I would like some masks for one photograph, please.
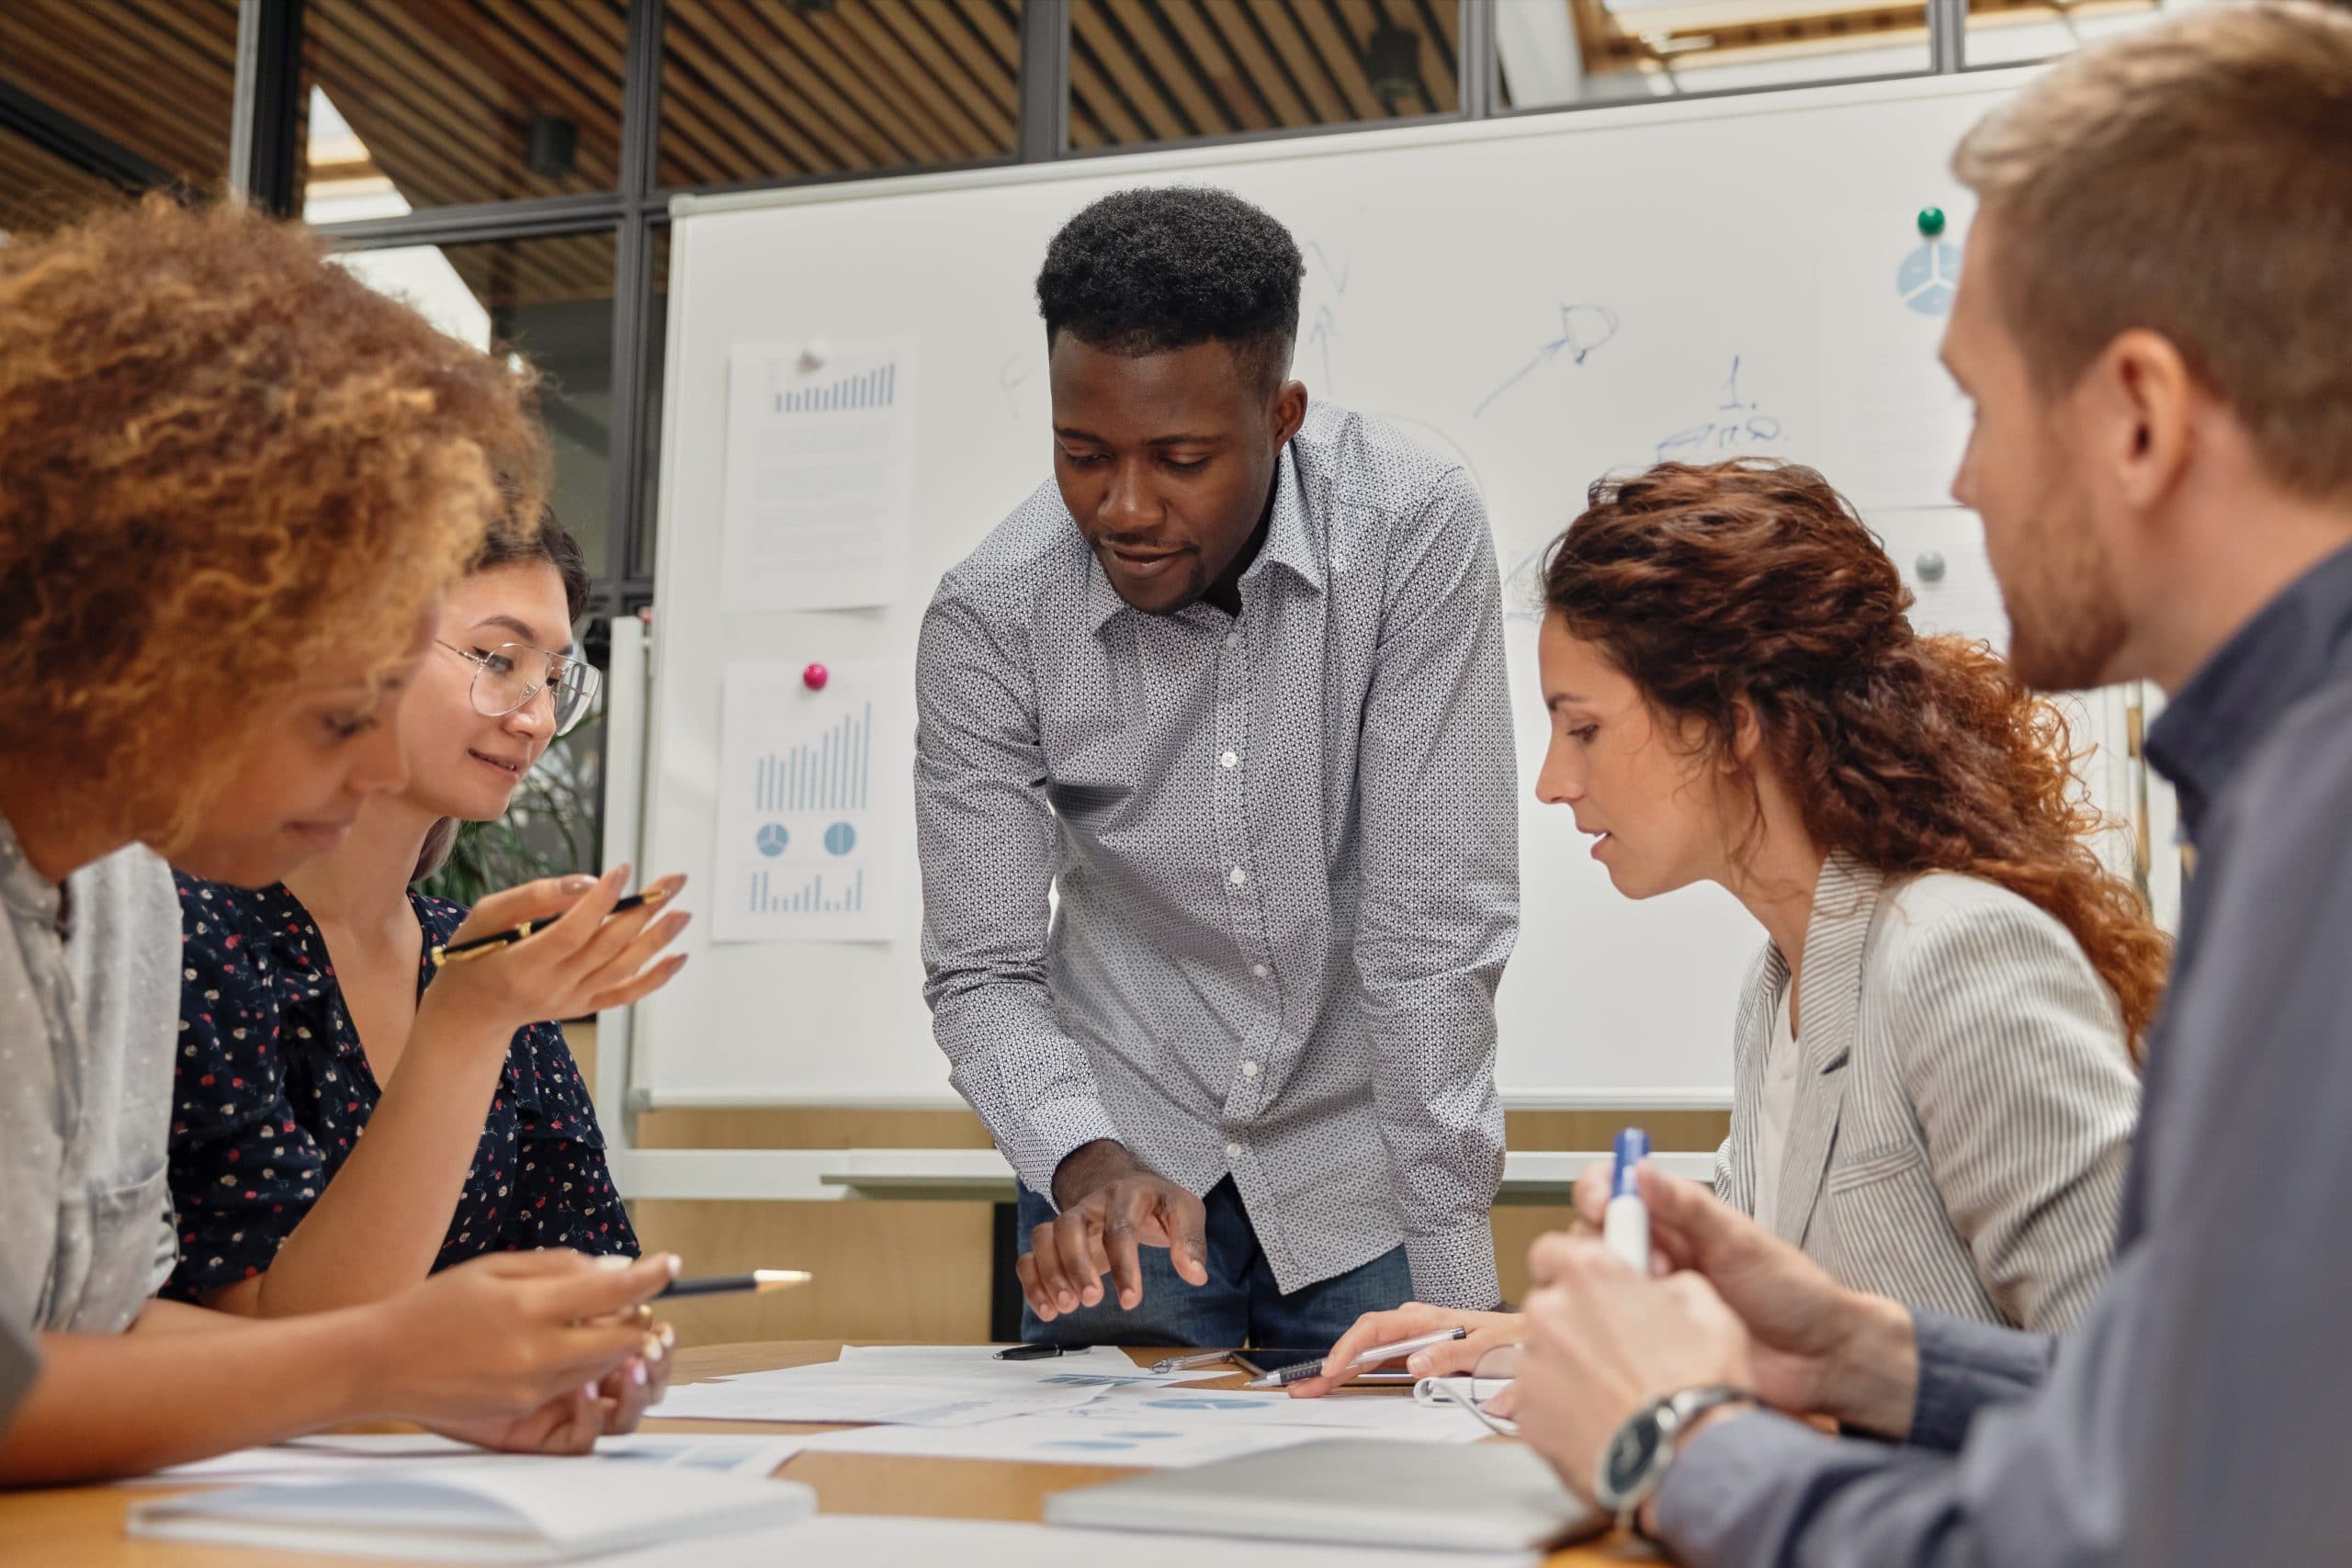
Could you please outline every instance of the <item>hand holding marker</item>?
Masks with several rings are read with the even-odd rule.
[[[1644,1130],[1628,1127],[1616,1135],[1611,1196],[1604,1210],[1603,1240],[1607,1247],[1645,1276],[1649,1272],[1650,1228],[1646,1207],[1639,1192],[1638,1166],[1650,1153],[1649,1142]]]

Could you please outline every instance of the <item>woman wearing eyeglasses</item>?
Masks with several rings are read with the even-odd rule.
[[[405,787],[370,798],[345,836],[277,885],[256,892],[180,874],[184,983],[171,1141],[171,1182],[182,1247],[166,1294],[254,1316],[311,1312],[385,1296],[437,1269],[485,1253],[562,1247],[594,1254],[637,1254],[639,1246],[611,1182],[590,1097],[555,1020],[630,1002],[666,984],[684,960],[659,956],[687,921],[662,898],[608,919],[583,943],[560,921],[541,937],[565,936],[559,952],[529,941],[435,969],[434,948],[550,915],[502,894],[477,915],[411,887],[445,858],[456,821],[494,819],[552,739],[583,717],[595,694],[596,672],[578,659],[570,627],[583,608],[588,575],[577,543],[544,511],[535,523],[503,527],[444,602],[434,640],[398,717]],[[628,1368],[610,1391],[628,1415],[659,1393],[664,1363]],[[609,899],[628,874],[619,866],[594,891]],[[683,877],[649,887],[674,896]]]

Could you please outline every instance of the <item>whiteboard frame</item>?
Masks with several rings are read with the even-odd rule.
[[[2030,64],[1944,75],[1904,76],[1687,99],[1652,100],[1551,113],[1173,148],[753,191],[674,196],[669,210],[676,218],[1126,176],[1467,144],[1682,122],[1725,120],[1894,102],[2003,96],[2044,66]],[[623,1086],[623,1113],[644,1109],[851,1108],[884,1110],[962,1109],[966,1103],[951,1090],[898,1095],[783,1094],[764,1089],[658,1092],[644,1081],[643,1062],[626,1021],[616,1032],[619,1058],[599,1084]],[[1507,1110],[1726,1110],[1733,1100],[1728,1083],[1719,1088],[1640,1088],[1598,1090],[1553,1086],[1503,1093]],[[645,784],[625,838],[608,817],[607,848],[625,842],[631,861],[642,860],[642,838],[660,784],[650,750],[662,728],[649,694],[640,690],[642,753],[626,761],[608,758],[608,769],[633,768]],[[687,334],[682,328],[686,288],[671,291],[664,357],[665,385],[682,386]],[[663,581],[673,549],[677,487],[662,486],[656,523],[655,581]],[[665,416],[661,448],[662,472],[676,469],[679,426]],[[672,275],[684,278],[692,226],[673,231]],[[662,627],[651,628],[649,666],[658,658]]]

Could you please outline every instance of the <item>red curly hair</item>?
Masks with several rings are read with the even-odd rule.
[[[2076,784],[2067,721],[2055,705],[2028,691],[1984,643],[1916,633],[1906,614],[1914,600],[1881,544],[1821,474],[1800,466],[1748,458],[1705,467],[1671,463],[1592,485],[1587,509],[1552,547],[1544,566],[1544,606],[1634,682],[1656,710],[1703,723],[1713,749],[1730,746],[1743,704],[1753,710],[1766,753],[1791,786],[1813,840],[1896,877],[1946,870],[2005,886],[2049,912],[2072,933],[2118,1001],[2135,1059],[2161,998],[2170,949],[2137,889],[2101,863],[2089,840],[2103,823]]]

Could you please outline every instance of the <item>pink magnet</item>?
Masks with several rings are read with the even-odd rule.
[[[803,673],[804,683],[810,691],[822,691],[829,682],[830,672],[822,662],[812,662],[807,666]]]

